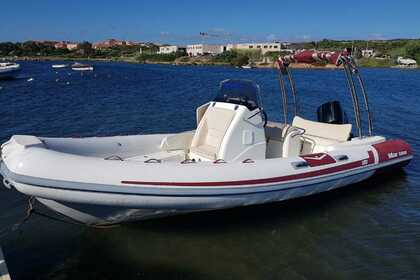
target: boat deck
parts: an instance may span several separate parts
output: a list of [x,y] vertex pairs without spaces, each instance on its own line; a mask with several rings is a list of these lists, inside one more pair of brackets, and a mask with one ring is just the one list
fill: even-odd
[[142,162],[156,160],[170,162],[180,162],[184,160],[185,158],[185,152],[182,150],[176,150],[172,151],[160,151],[155,153],[143,155],[136,156],[134,157],[126,158],[123,160],[130,161],[140,161]]

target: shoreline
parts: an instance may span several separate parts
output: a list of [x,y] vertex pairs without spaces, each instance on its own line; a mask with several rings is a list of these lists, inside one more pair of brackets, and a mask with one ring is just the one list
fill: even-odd
[[[52,61],[68,61],[72,62],[81,61],[115,62],[121,62],[137,64],[171,65],[182,66],[223,66],[235,68],[242,68],[240,67],[231,65],[230,63],[220,62],[210,62],[204,59],[196,58],[189,61],[181,61],[177,59],[173,62],[165,61],[143,61],[141,62],[132,57],[104,58],[99,58],[81,57],[79,58],[73,57],[42,56],[43,57],[16,57],[12,60],[19,61],[45,61],[43,62]],[[289,67],[292,69],[305,69],[328,70],[342,69],[342,66],[336,66],[332,64],[321,65],[317,65],[302,63],[291,63]],[[361,65],[362,68],[385,68],[396,69],[413,70],[420,69],[420,66],[416,67],[407,67],[398,65],[380,66]],[[255,69],[268,69],[275,68],[274,61],[269,63],[257,63],[252,67]]]
[[[121,62],[137,64],[167,65],[184,66],[223,66],[235,68],[242,68],[240,67],[231,65],[230,63],[218,62],[188,61],[190,62],[180,61],[169,62],[165,61],[150,61],[140,62],[133,58],[128,57],[120,58],[96,58],[82,57],[78,58],[64,57],[43,56],[45,57],[18,57],[13,60],[20,61],[41,61],[45,62],[52,61],[50,62],[59,61],[68,61],[72,62],[81,61],[87,61],[110,62]],[[290,64],[290,68],[295,69],[329,69],[327,70],[342,69],[332,64],[322,65],[300,64],[296,63]],[[258,63],[253,66],[253,69],[270,69],[275,68],[274,62],[269,63]]]

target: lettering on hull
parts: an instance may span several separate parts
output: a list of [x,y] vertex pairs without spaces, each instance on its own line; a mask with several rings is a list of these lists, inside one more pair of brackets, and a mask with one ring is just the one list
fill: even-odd
[[412,151],[410,146],[405,141],[401,140],[390,140],[382,143],[374,144],[373,147],[377,150],[379,158],[379,163],[387,161],[396,159],[407,156],[412,155]]

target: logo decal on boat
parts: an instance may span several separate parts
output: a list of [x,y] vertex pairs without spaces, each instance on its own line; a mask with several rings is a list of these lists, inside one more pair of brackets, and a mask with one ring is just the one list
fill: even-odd
[[303,157],[306,159],[311,160],[321,160],[325,158],[326,156],[326,154],[320,154],[322,155],[307,156]]
[[313,154],[305,155],[301,156],[308,164],[310,167],[321,166],[323,165],[336,163],[336,160],[332,157],[329,155],[325,153],[319,153],[317,154]]

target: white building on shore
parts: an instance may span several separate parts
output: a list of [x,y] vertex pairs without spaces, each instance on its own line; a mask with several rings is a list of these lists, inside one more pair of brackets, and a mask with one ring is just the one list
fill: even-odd
[[189,56],[196,56],[208,54],[213,54],[211,55],[219,54],[223,52],[223,47],[219,45],[198,44],[193,44],[191,45],[187,45],[186,51]]
[[158,54],[169,54],[179,52],[185,52],[186,50],[186,48],[182,46],[170,45],[163,45],[165,46],[160,46],[159,49]]
[[69,50],[73,50],[78,48],[79,44],[77,43],[68,43],[67,45],[67,49]]
[[54,47],[57,49],[66,49],[70,50],[70,51],[78,48],[79,44],[79,43],[64,41],[60,42],[58,42],[54,44]]
[[374,50],[372,49],[365,49],[360,52],[362,52],[362,56],[366,58],[375,57],[375,55],[376,55]]
[[233,50],[260,50],[262,54],[264,54],[268,52],[276,52],[280,51],[282,46],[280,42],[275,42],[273,43],[246,43],[230,44],[226,45],[225,49],[226,51]]

